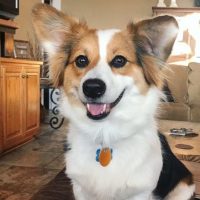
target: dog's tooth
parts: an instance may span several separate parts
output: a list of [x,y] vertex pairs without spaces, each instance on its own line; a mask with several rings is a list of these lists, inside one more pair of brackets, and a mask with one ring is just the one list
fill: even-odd
[[103,108],[100,113],[101,114],[103,114],[106,110],[106,103],[105,105],[104,103]]
[[104,104],[103,108],[103,112],[107,111],[106,110],[107,104]]
[[86,106],[87,106],[87,110],[91,109],[90,108],[90,104],[87,103]]
[[107,104],[106,107],[106,111],[107,113],[110,112],[110,104]]

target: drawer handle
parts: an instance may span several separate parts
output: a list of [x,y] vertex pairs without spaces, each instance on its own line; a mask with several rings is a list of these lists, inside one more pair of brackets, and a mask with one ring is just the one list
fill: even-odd
[[21,78],[22,76],[22,78],[26,78],[26,74],[22,74]]
[[29,75],[27,74],[22,74],[21,77],[24,78],[29,78]]

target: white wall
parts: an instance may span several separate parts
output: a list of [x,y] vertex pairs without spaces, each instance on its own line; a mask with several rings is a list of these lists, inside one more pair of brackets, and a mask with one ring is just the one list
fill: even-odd
[[[90,26],[97,28],[121,28],[125,27],[127,23],[134,20],[135,21],[152,16],[152,7],[157,5],[158,0],[62,0],[61,10],[79,18],[83,18],[87,21]],[[193,7],[193,0],[177,0],[177,4],[181,7]],[[170,0],[165,0],[165,4],[169,5]]]

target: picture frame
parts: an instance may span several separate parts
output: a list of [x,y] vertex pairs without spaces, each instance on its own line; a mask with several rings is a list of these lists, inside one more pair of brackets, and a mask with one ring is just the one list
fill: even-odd
[[195,0],[195,2],[194,2],[196,7],[200,7],[200,0]]
[[30,53],[30,45],[28,41],[22,40],[14,40],[14,56],[15,58],[24,59],[29,59],[31,58]]

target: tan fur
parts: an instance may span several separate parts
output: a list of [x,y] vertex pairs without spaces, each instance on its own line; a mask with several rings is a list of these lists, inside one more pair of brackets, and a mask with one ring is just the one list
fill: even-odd
[[32,14],[33,22],[35,29],[36,34],[42,43],[49,42],[53,43],[55,46],[56,52],[49,56],[49,60],[51,68],[51,76],[53,84],[56,88],[63,84],[63,78],[65,68],[73,47],[76,43],[88,30],[87,26],[85,22],[80,22],[74,18],[56,10],[56,9],[45,4],[38,4],[33,10]]
[[[83,38],[80,38],[78,43],[74,47],[71,53],[71,55],[69,59],[69,63],[70,63],[74,62],[75,58],[80,55],[84,55],[88,57],[89,61],[89,65],[86,70],[90,69],[90,68],[95,66],[97,63],[99,59],[99,55],[98,39],[96,34],[96,30],[92,30],[92,29],[88,31],[81,37]],[[81,71],[84,69],[80,69]]]
[[155,85],[160,88],[162,87],[162,80],[163,80],[158,63],[159,61],[149,56],[142,56],[144,67],[139,66],[137,62],[135,45],[134,47],[133,43],[132,38],[128,31],[126,29],[125,31],[115,34],[113,38],[108,46],[108,63],[117,55],[122,55],[127,58],[128,61],[125,67],[119,68],[112,68],[112,71],[119,74],[133,77],[135,81],[135,82],[140,89],[142,94],[148,91],[148,85],[154,84]]
[[[55,87],[61,86],[64,82],[66,92],[69,90],[72,77],[80,81],[81,77],[89,70],[96,65],[99,59],[97,37],[94,30],[87,27],[86,23],[64,14],[49,6],[40,4],[33,9],[33,23],[35,27],[36,34],[43,43],[48,42],[52,43],[54,45],[55,51],[49,58],[51,67],[51,76]],[[136,24],[129,24],[126,30],[118,33],[113,38],[108,47],[108,63],[117,55],[123,55],[129,61],[125,67],[118,69],[112,68],[113,72],[134,77],[134,78],[143,92],[147,89],[147,84],[153,84],[160,88],[162,87],[162,77],[159,69],[163,64],[162,60],[165,60],[168,56],[171,50],[176,34],[172,34],[167,41],[162,41],[163,36],[166,34],[165,27],[170,26],[177,26],[175,20],[173,21],[171,17],[166,16],[164,17],[160,17],[153,19],[145,20]],[[74,65],[74,60],[79,55],[84,55],[88,56],[90,63],[85,69],[77,69]],[[152,40],[156,38],[157,43],[152,45]],[[69,80],[65,80],[64,74],[67,76]],[[164,50],[159,47],[165,45]],[[156,28],[157,32],[154,31]]]
[[160,70],[158,63],[159,61],[156,60],[156,59],[149,56],[144,56],[143,59],[143,63],[144,67],[142,67],[147,83],[155,85],[159,88],[161,89],[163,85],[163,77],[161,72],[161,68]]
[[107,49],[108,55],[107,54],[108,63],[117,55],[122,55],[127,58],[128,61],[132,63],[135,63],[136,61],[135,49],[132,41],[130,36],[129,35],[127,31],[123,31],[115,34],[108,45]]
[[[90,70],[94,67],[95,67],[99,59],[97,36],[95,30],[91,30],[86,32],[85,32],[84,36],[80,39],[79,43],[77,43],[72,51],[69,59],[69,63],[65,70],[64,74],[64,84],[63,82],[64,89],[67,95],[69,95],[69,99],[70,99],[72,103],[76,103],[80,102],[73,94],[73,90],[78,88],[82,77]],[[75,63],[75,59],[80,55],[84,55],[88,57],[89,61],[89,65],[85,68],[78,68]]]
[[188,185],[193,185],[194,183],[193,176],[189,176],[185,177],[182,181],[182,182],[187,184]]
[[[140,42],[142,42],[143,50],[150,55],[153,55],[159,59],[163,61],[167,61],[166,60],[170,54],[175,40],[177,35],[178,25],[176,21],[173,17],[169,16],[165,15],[167,16],[159,16],[155,18],[151,19],[144,20],[139,22],[133,26],[129,25],[128,30],[132,29],[132,32],[134,32],[136,41],[137,39]],[[172,26],[174,31],[168,32],[170,31],[168,31]]]
[[[164,16],[151,19],[141,21],[135,24],[131,23],[127,27],[128,32],[132,35],[132,39],[135,44],[135,49],[138,59],[140,66],[142,67],[145,78],[148,84],[152,84],[156,86],[161,89],[163,85],[164,78],[161,72],[161,70],[165,64],[164,63],[168,57],[171,52],[177,33],[175,32],[170,33],[170,37],[167,37],[168,31],[166,30],[170,27],[175,27],[175,31],[178,26],[177,22],[169,16]],[[157,41],[153,43],[153,41]]]
[[145,78],[142,70],[140,66],[138,66],[135,53],[136,51],[132,42],[131,38],[128,34],[127,31],[123,31],[125,32],[120,32],[114,35],[114,36],[109,45],[107,50],[108,52],[108,63],[117,55],[121,55],[125,57],[128,61],[126,65],[124,67],[120,68],[116,68],[112,67],[112,71],[116,74],[118,74],[132,77],[134,79],[135,83],[139,88],[141,92],[142,93],[146,93],[149,87],[145,80]]
[[165,198],[165,200],[181,200],[185,199],[192,200],[194,195],[195,185],[193,184],[189,185],[184,182],[180,181],[182,182],[179,182],[176,186]]

